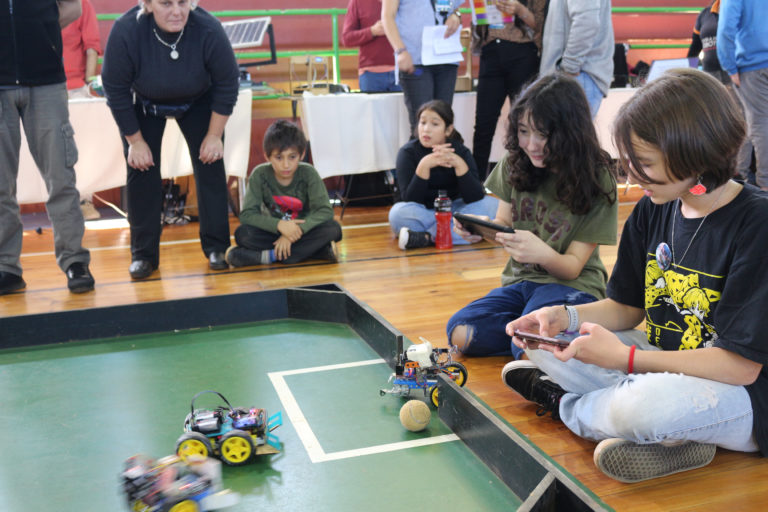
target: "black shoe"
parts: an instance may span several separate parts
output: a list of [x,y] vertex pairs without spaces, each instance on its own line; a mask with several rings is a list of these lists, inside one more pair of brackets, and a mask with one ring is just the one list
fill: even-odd
[[422,248],[434,245],[434,242],[430,233],[413,231],[403,226],[399,232],[398,243],[399,248],[403,250],[418,248]]
[[253,250],[238,246],[230,246],[227,250],[225,257],[226,262],[233,267],[237,267],[252,266],[262,264],[268,264],[272,262],[269,259],[269,251],[257,250]]
[[213,270],[224,270],[230,268],[225,258],[225,254],[222,252],[211,252],[209,255],[209,268]]
[[145,260],[136,260],[131,263],[129,269],[129,273],[133,279],[144,279],[150,276],[155,269],[149,261]]
[[315,259],[319,259],[328,261],[332,263],[338,263],[338,250],[337,245],[333,240],[325,246],[314,254],[313,257]]
[[94,279],[89,270],[88,265],[82,262],[74,262],[66,269],[67,283],[70,292],[75,293],[84,293],[93,290],[95,282]]
[[3,295],[26,288],[26,284],[22,277],[19,275],[4,271],[0,271],[0,295]]
[[511,388],[527,400],[536,403],[540,406],[536,413],[539,417],[551,412],[553,419],[558,420],[560,399],[566,392],[547,375],[539,369],[529,360],[517,360],[506,364],[502,371],[502,380]]

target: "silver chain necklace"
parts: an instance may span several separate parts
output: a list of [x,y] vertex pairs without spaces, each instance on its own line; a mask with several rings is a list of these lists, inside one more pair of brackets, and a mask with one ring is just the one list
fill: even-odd
[[714,211],[716,205],[719,201],[727,185],[727,181],[712,204],[710,209],[702,219],[689,242],[680,260],[675,265],[675,234],[676,216],[677,212],[681,207],[681,202],[679,197],[677,200],[677,204],[674,211],[673,218],[671,247],[672,257],[672,263],[676,266],[681,266],[684,259],[694,240],[707,217]]
[[179,58],[179,54],[176,48],[184,32],[184,28],[183,27],[178,37],[174,43],[170,44],[166,42],[160,37],[155,28],[152,28],[153,32],[158,41],[165,46],[171,49],[170,56],[171,60],[176,60]]

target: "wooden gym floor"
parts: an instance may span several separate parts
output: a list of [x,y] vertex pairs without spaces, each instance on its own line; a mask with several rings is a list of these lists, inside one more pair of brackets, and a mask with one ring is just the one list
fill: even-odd
[[[209,270],[197,238],[198,224],[167,226],[163,231],[160,268],[148,281],[132,282],[127,271],[130,261],[128,228],[89,223],[83,244],[91,250],[91,268],[96,280],[96,291],[79,296],[68,293],[64,274],[55,266],[52,230],[25,231],[22,261],[27,288],[21,292],[0,297],[0,317],[76,309],[98,308],[108,306],[336,282],[373,308],[414,343],[423,337],[440,346],[446,346],[445,323],[453,312],[500,284],[499,274],[508,257],[502,249],[485,242],[441,252],[432,248],[401,252],[386,223],[388,207],[349,207],[342,220],[344,240],[339,244],[339,264],[311,260],[291,267],[278,264],[215,272]],[[620,511],[761,510],[768,499],[768,461],[757,455],[719,450],[712,464],[704,468],[638,484],[624,484],[605,477],[592,463],[593,443],[577,438],[561,422],[535,416],[536,406],[521,399],[500,381],[500,371],[508,358],[494,357],[463,360],[470,370],[467,388],[615,509]],[[634,205],[631,193],[620,209],[620,228]],[[616,247],[603,247],[601,253],[606,266],[613,267]],[[232,232],[238,224],[236,218],[231,219]]]

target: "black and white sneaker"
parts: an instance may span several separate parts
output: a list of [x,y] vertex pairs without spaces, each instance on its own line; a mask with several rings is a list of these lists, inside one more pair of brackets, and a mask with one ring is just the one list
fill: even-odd
[[536,415],[541,416],[551,412],[552,419],[559,420],[559,401],[566,392],[547,375],[543,372],[532,362],[528,360],[517,360],[506,364],[502,370],[502,380],[512,389],[524,398],[539,405]]
[[399,232],[398,243],[399,249],[404,250],[418,248],[422,248],[434,245],[434,242],[430,233],[413,231],[404,226]]
[[606,475],[616,480],[629,483],[639,482],[701,467],[708,465],[714,457],[716,450],[716,445],[699,443],[690,441],[672,445],[654,443],[650,444],[640,444],[617,438],[610,438],[600,442],[594,450],[594,464]]

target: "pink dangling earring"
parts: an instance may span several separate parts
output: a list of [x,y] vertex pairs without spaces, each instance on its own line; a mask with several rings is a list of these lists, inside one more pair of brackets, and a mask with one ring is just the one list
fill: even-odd
[[699,196],[703,195],[707,193],[707,189],[705,185],[701,181],[700,175],[697,179],[697,183],[688,190],[692,195]]

